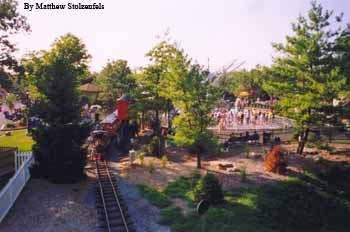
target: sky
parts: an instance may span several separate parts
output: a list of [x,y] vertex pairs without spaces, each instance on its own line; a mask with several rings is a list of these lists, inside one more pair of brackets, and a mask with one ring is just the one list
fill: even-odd
[[[295,22],[299,14],[305,15],[310,7],[310,0],[18,0],[20,13],[26,16],[32,30],[29,34],[21,33],[14,38],[18,48],[17,56],[19,57],[31,51],[45,49],[49,49],[54,40],[65,33],[70,32],[82,39],[92,57],[90,67],[92,71],[100,71],[108,61],[118,59],[126,59],[132,68],[147,65],[145,54],[158,42],[157,35],[161,35],[169,29],[171,37],[178,43],[193,60],[205,66],[209,65],[211,71],[219,70],[224,66],[236,60],[236,64],[245,62],[242,68],[251,68],[258,64],[269,66],[272,62],[272,57],[276,55],[270,42],[284,42],[286,35],[291,34],[291,23]],[[91,4],[95,2],[104,4],[104,10],[37,10],[29,11],[24,9],[24,3],[42,3],[58,4],[77,3]],[[350,0],[319,0],[325,9],[333,10],[337,14],[344,12],[344,21],[350,23]]]

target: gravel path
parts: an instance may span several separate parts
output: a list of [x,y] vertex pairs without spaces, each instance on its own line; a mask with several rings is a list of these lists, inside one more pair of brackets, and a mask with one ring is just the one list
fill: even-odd
[[96,232],[96,215],[93,203],[88,203],[91,199],[92,180],[89,179],[83,182],[76,184],[62,184],[58,185],[47,182],[49,181],[38,179],[31,179],[17,200],[14,206],[4,220],[0,225],[0,232]]
[[118,187],[128,208],[128,212],[131,218],[133,225],[137,232],[170,232],[170,227],[160,225],[156,223],[159,219],[160,215],[160,210],[152,205],[145,199],[141,195],[137,189],[134,185],[130,184],[123,179],[117,176]]

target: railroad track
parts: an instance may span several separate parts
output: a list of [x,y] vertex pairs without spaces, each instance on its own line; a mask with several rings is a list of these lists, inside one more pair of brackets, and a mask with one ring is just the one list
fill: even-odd
[[124,205],[117,188],[115,178],[109,170],[107,161],[96,161],[96,167],[98,180],[97,187],[96,196],[97,216],[98,221],[97,232],[134,232],[131,230],[130,223],[128,223],[128,216],[125,209]]

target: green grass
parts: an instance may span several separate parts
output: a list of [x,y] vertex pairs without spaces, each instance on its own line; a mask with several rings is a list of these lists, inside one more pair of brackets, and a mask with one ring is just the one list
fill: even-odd
[[31,137],[26,135],[27,131],[28,130],[16,130],[11,132],[13,134],[10,136],[5,136],[4,133],[1,135],[0,136],[0,146],[5,147],[16,147],[20,150],[18,151],[30,151],[32,150],[32,146],[34,143],[34,142]]
[[[292,232],[296,231],[309,232],[316,231],[321,232],[326,231],[343,232],[348,231],[350,224],[350,201],[335,194],[333,190],[329,189],[329,184],[309,172],[298,178],[290,178],[286,181],[271,184],[267,184],[257,187],[235,189],[225,192],[225,203],[220,206],[213,206],[202,216],[196,214],[195,209],[195,204],[189,204],[193,211],[186,216],[182,214],[181,209],[172,206],[166,207],[162,207],[160,224],[170,225],[173,232],[183,232],[187,231],[196,232],[233,232],[231,231],[244,232],[256,231],[269,232],[281,231]],[[166,195],[168,199],[179,197],[191,201],[191,199],[187,196],[191,195],[191,178],[182,177],[170,183],[163,193],[157,192],[162,196]]]

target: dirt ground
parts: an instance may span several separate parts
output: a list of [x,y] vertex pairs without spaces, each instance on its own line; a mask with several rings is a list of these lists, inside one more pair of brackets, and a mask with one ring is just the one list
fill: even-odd
[[[258,145],[252,145],[249,147],[250,153],[249,157],[246,156],[245,148],[241,146],[218,155],[211,155],[203,157],[201,173],[211,172],[217,175],[223,184],[224,189],[264,184],[265,183],[284,180],[291,176],[309,169],[314,168],[318,165],[309,154],[321,156],[326,160],[337,162],[345,162],[350,164],[350,144],[342,145],[334,145],[338,151],[344,151],[339,154],[330,154],[324,151],[318,151],[314,149],[305,148],[305,152],[306,156],[300,156],[295,154],[296,144],[282,145],[283,149],[289,153],[288,158],[288,172],[284,175],[275,174],[265,171],[263,165],[264,155],[268,149]],[[120,159],[118,162],[111,163],[115,168],[120,176],[124,178],[129,182],[135,184],[144,184],[154,187],[159,190],[164,189],[169,181],[174,180],[180,176],[189,176],[192,172],[196,170],[196,157],[184,149],[168,149],[167,152],[168,161],[167,165],[163,167],[160,159],[153,157],[146,156],[142,166],[138,158],[131,164],[128,156]],[[219,168],[219,164],[232,164],[235,170],[223,170]],[[247,181],[242,182],[240,170],[245,169],[247,174]],[[154,169],[151,173],[150,169],[153,163]]]

